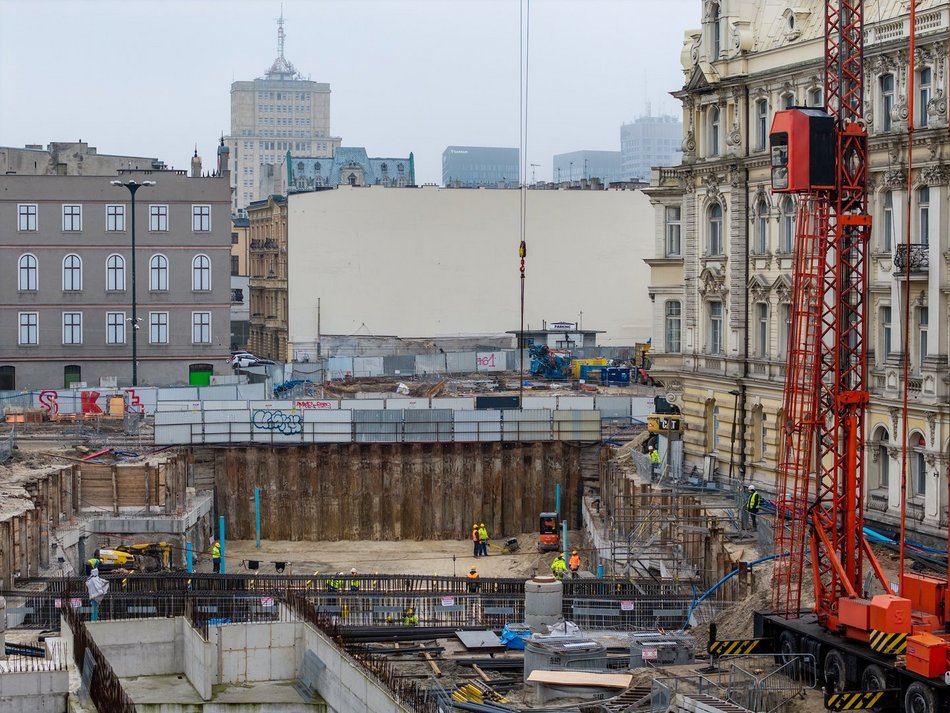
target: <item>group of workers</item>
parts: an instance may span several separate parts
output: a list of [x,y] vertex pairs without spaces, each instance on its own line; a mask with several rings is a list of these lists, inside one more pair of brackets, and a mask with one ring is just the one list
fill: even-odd
[[473,543],[473,557],[488,556],[488,545],[489,535],[486,527],[484,523],[479,523],[472,526],[471,538]]
[[567,572],[570,571],[572,578],[577,578],[581,564],[581,560],[577,550],[573,550],[569,561],[565,562],[563,553],[559,553],[551,565],[552,574],[559,580],[563,579]]
[[347,582],[343,572],[338,572],[335,578],[327,580],[326,586],[328,591],[335,592],[339,592],[348,590],[355,592],[360,590],[360,582],[357,569],[355,567],[350,569],[349,582]]

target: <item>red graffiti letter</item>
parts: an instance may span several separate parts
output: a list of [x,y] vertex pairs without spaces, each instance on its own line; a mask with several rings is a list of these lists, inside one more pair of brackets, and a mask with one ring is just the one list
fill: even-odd
[[101,392],[95,391],[83,391],[81,394],[81,409],[82,413],[97,414],[103,413],[97,402]]

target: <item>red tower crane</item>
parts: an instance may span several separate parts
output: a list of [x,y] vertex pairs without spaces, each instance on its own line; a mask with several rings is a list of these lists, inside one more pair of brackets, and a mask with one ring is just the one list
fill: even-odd
[[[871,220],[868,210],[868,137],[863,120],[864,0],[825,0],[824,108],[795,107],[775,113],[770,135],[772,189],[798,196],[791,316],[783,411],[783,446],[777,489],[775,527],[776,570],[773,579],[772,612],[755,614],[757,642],[770,642],[779,655],[807,654],[825,680],[826,706],[837,710],[879,707],[925,713],[950,710],[950,598],[946,580],[901,572],[901,595],[895,595],[866,538],[864,528],[865,462],[864,434],[867,406],[868,254]],[[815,600],[810,610],[803,610],[802,593],[809,572]],[[865,574],[872,574],[883,593],[869,597]],[[911,2],[911,29],[914,25],[914,8]]]

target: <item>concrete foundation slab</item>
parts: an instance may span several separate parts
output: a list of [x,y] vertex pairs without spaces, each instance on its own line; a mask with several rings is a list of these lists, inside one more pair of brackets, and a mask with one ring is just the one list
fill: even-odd
[[123,688],[132,699],[140,713],[262,713],[266,711],[276,713],[326,713],[328,707],[324,701],[308,702],[297,691],[292,680],[217,685],[213,687],[212,700],[205,702],[183,674],[173,675],[131,677],[122,679]]

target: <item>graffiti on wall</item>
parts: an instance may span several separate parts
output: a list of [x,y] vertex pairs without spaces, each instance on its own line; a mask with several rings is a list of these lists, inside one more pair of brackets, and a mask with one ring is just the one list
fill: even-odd
[[302,433],[302,418],[300,414],[290,413],[282,411],[261,409],[253,411],[252,418],[252,424],[256,429],[264,431],[275,431],[285,435],[289,435]]

